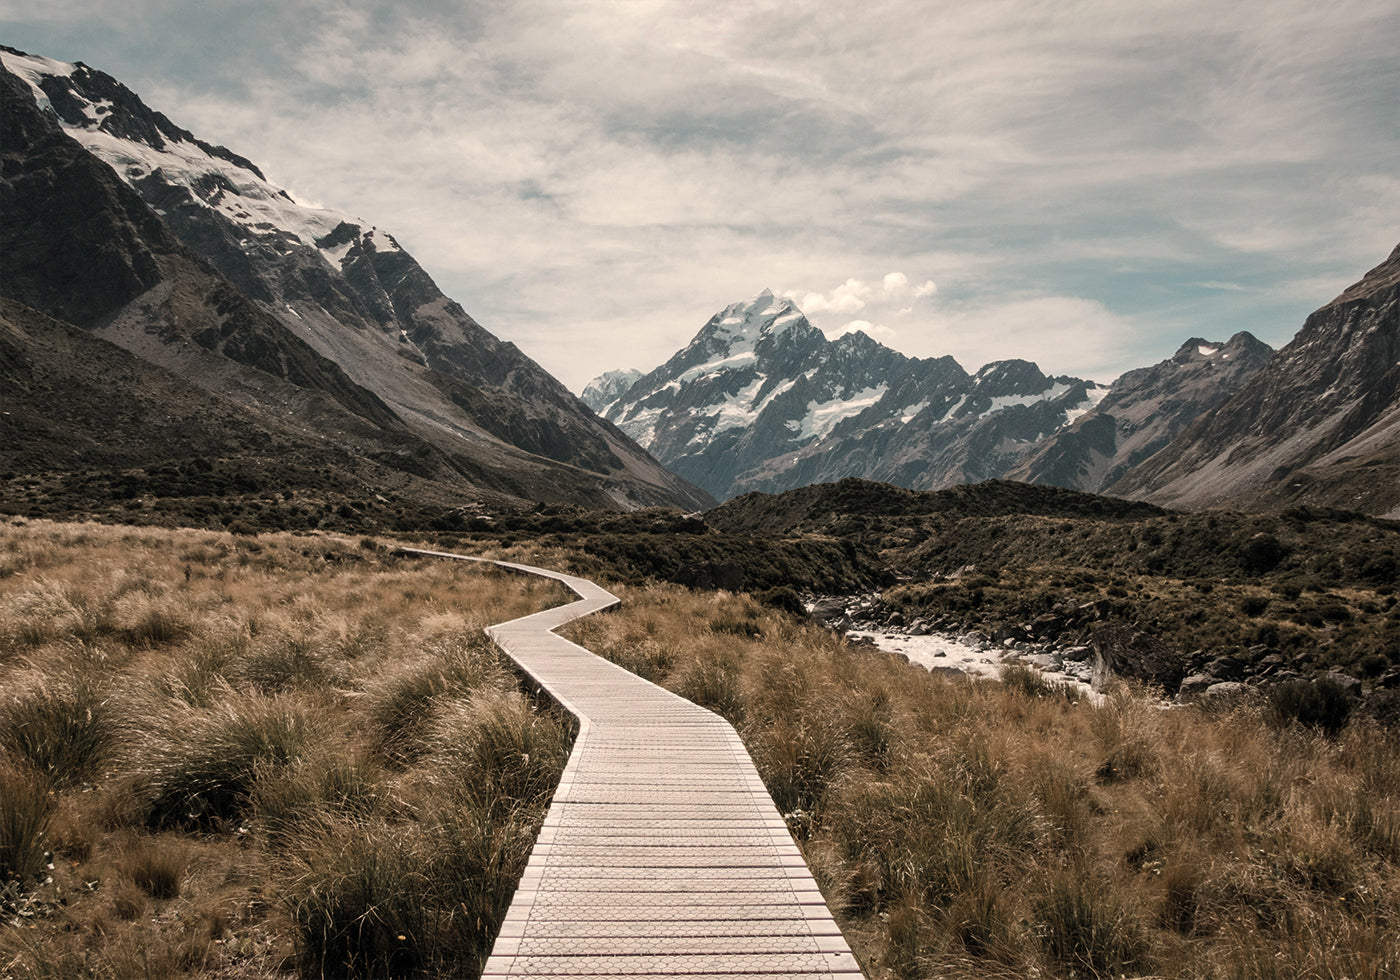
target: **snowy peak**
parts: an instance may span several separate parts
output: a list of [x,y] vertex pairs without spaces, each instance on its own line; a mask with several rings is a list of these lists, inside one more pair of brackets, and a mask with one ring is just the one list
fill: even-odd
[[[1014,359],[987,364],[974,379],[951,358],[912,359],[857,331],[829,339],[789,300],[765,290],[747,301],[732,304],[711,318],[687,346],[605,406],[602,413],[678,474],[723,498],[750,490],[776,491],[855,474],[923,489],[997,475],[1042,439],[1090,409],[1102,391],[1077,378],[1049,378],[1033,363]],[[590,384],[603,391],[607,377]]]
[[692,354],[700,358],[699,363],[711,360],[718,365],[733,358],[741,364],[745,355],[758,353],[760,347],[773,346],[792,341],[809,341],[820,332],[810,325],[805,316],[789,299],[775,296],[770,290],[765,289],[752,299],[730,305],[710,319],[680,355]]
[[1199,337],[1190,338],[1182,344],[1171,360],[1179,364],[1186,364],[1194,362],[1217,362],[1216,367],[1224,366],[1223,362],[1234,360],[1247,359],[1251,361],[1268,358],[1272,353],[1272,348],[1253,337],[1249,332],[1241,331],[1232,336],[1227,342],[1209,341]]
[[622,369],[607,372],[587,384],[580,396],[581,400],[598,414],[605,414],[606,409],[631,387],[638,380],[642,377],[642,372],[635,369]]
[[[63,130],[150,200],[153,185],[159,185],[164,200],[154,204],[159,214],[183,201],[195,203],[235,223],[249,240],[285,247],[292,243],[312,247],[344,225],[367,228],[367,223],[340,212],[298,205],[284,190],[270,183],[253,163],[223,147],[202,141],[147,106],[117,79],[79,63],[69,64],[0,47],[0,62],[30,86],[39,107],[57,120]],[[386,236],[381,249],[398,247]],[[172,193],[172,187],[186,194]]]

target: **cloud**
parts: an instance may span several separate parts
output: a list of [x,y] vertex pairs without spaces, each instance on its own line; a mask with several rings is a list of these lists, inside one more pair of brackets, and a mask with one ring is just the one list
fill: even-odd
[[797,294],[789,294],[803,311],[809,315],[827,312],[853,313],[864,309],[873,292],[873,287],[867,282],[855,278],[851,278],[828,293],[808,292],[801,295],[801,299],[797,300]]
[[455,300],[577,389],[592,375],[624,363],[652,367],[688,340],[713,312],[772,283],[798,284],[790,294],[821,329],[898,322],[905,352],[983,360],[1024,355],[1062,372],[1152,362],[1187,336],[1295,330],[1304,316],[1386,256],[1394,243],[1400,153],[1399,10],[1391,0],[1247,0],[1230,6],[1204,0],[1148,4],[1125,17],[1117,0],[1048,5],[1019,0],[940,5],[936,17],[911,0],[856,7],[844,2],[501,0],[487,4],[329,0],[278,6],[264,0],[218,6],[138,0],[7,6],[0,17],[7,43],[110,71],[179,124],[255,160],[278,184],[390,230]]

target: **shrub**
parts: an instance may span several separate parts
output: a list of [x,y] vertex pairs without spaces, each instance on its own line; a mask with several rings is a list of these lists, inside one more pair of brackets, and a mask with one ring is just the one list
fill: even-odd
[[370,713],[376,736],[376,747],[381,755],[394,762],[407,763],[422,753],[420,739],[431,720],[435,705],[447,697],[460,697],[487,686],[499,686],[500,676],[496,669],[496,654],[485,636],[459,638],[442,643],[418,664],[393,675],[372,694]]
[[508,811],[524,805],[544,806],[567,760],[571,741],[568,731],[557,718],[532,711],[520,693],[488,691],[445,705],[425,738],[435,777],[453,795],[468,799],[482,813],[502,808]]
[[90,679],[76,676],[65,680],[38,678],[33,685],[7,696],[0,704],[0,746],[27,762],[59,788],[77,784],[95,775],[113,750],[116,739],[116,722],[106,694]]
[[1319,729],[1331,735],[1339,733],[1346,725],[1352,710],[1352,701],[1343,687],[1333,679],[1324,677],[1314,681],[1300,680],[1287,681],[1273,688],[1268,695],[1272,719],[1280,728],[1296,724]]
[[1139,969],[1143,964],[1144,936],[1141,920],[1132,907],[1112,890],[1108,884],[1092,877],[1082,869],[1073,869],[1052,878],[1046,891],[1033,900],[1034,926],[1047,954],[1067,966],[1087,969],[1093,976],[1114,975]]
[[1240,612],[1246,616],[1255,617],[1263,614],[1268,609],[1269,601],[1266,597],[1260,596],[1246,596],[1240,601],[1239,606]]
[[430,926],[427,917],[424,868],[408,840],[386,827],[366,828],[332,823],[304,847],[306,869],[287,892],[286,903],[297,937],[297,958],[303,975],[317,977],[390,977],[421,970]]
[[165,842],[145,841],[126,853],[121,863],[123,872],[149,897],[160,900],[167,900],[179,896],[188,861],[184,848],[172,846]]

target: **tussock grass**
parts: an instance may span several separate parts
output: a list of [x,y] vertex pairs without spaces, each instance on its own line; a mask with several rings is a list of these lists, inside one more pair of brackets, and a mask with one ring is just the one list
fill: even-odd
[[1258,703],[1210,713],[1189,708],[1165,710],[1126,687],[1096,706],[1052,691],[1013,670],[1008,683],[939,677],[735,595],[692,593],[672,586],[622,586],[620,610],[570,625],[571,638],[680,693],[699,694],[736,725],[868,974],[880,978],[1143,977],[1244,980],[1395,976],[1400,940],[1400,745],[1394,732],[1354,718],[1335,725],[1279,716],[1277,707]]
[[479,634],[483,625],[536,611],[563,597],[551,583],[464,564],[394,557],[389,549],[292,534],[239,535],[0,520],[0,977],[69,978],[474,975],[503,916],[572,739],[567,724],[527,703],[506,663]]

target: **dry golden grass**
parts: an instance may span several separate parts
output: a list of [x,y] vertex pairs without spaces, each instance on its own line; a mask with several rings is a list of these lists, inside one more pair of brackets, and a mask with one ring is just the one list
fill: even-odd
[[374,543],[288,535],[257,536],[15,521],[0,526],[0,978],[370,976],[409,972],[474,976],[508,902],[567,750],[568,727],[527,703],[501,655],[481,636],[482,627],[560,602],[564,593],[551,583],[460,563],[395,558]]
[[1170,977],[1230,980],[1298,978],[1378,980],[1400,976],[1400,745],[1394,732],[1354,723],[1335,737],[1274,724],[1260,709],[1210,715],[1190,709],[1166,710],[1126,689],[1096,707],[1032,685],[948,680],[761,607],[746,597],[659,586],[614,588],[624,601],[619,611],[569,626],[570,637],[641,674],[723,713],[737,726],[870,977]]

